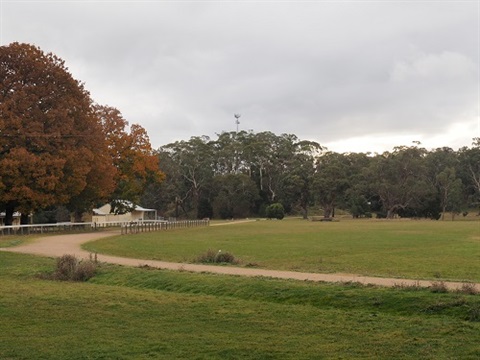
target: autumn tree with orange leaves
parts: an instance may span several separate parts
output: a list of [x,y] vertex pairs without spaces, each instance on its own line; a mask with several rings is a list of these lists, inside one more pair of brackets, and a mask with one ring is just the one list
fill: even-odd
[[[102,107],[93,106],[90,96],[81,83],[72,77],[62,60],[52,53],[46,54],[37,47],[27,44],[14,43],[0,47],[0,142],[0,211],[6,211],[5,224],[12,224],[14,210],[24,214],[53,205],[66,205],[77,214],[90,209],[99,202],[113,199],[124,195],[126,200],[132,200],[149,177],[161,180],[161,173],[158,169],[158,163],[150,159],[152,152],[145,130],[138,126],[132,125],[130,133],[126,133],[125,128],[128,123],[119,116],[120,121],[118,125],[101,111]],[[23,223],[27,220],[22,216]]]
[[123,213],[132,210],[131,206],[139,201],[140,196],[144,191],[148,183],[155,183],[160,182],[164,179],[164,175],[159,169],[159,162],[158,158],[154,153],[150,143],[148,135],[144,128],[137,124],[130,125],[130,132],[127,131],[129,124],[123,117],[119,110],[113,107],[96,105],[94,108],[96,117],[98,118],[102,126],[104,136],[107,146],[109,156],[112,160],[115,168],[115,178],[116,187],[111,196],[112,211],[116,213]]

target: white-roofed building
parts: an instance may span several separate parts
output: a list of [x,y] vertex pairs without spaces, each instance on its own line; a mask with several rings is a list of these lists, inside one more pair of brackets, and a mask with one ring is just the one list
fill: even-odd
[[112,208],[111,204],[106,204],[96,209],[93,209],[92,214],[92,221],[99,224],[105,222],[118,222],[152,220],[157,220],[157,210],[144,208],[138,205],[131,205],[135,209],[130,212],[123,214],[116,214],[111,212]]

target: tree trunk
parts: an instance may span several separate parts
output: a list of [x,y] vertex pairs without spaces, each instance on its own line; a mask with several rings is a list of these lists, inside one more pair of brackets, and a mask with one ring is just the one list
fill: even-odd
[[303,218],[304,220],[308,219],[308,206],[302,206],[301,209],[302,207]]
[[329,206],[325,206],[324,209],[324,218],[330,218],[332,213],[332,208]]
[[29,224],[29,215],[27,214],[22,213],[21,215],[20,222],[21,225],[25,225]]
[[263,191],[263,178],[262,167],[259,168],[260,180],[260,190]]
[[387,219],[393,219],[394,215],[394,210],[392,209],[388,209],[387,212]]
[[13,216],[15,208],[13,203],[12,202],[8,202],[6,205],[5,218],[5,225],[7,226],[11,226],[13,223]]

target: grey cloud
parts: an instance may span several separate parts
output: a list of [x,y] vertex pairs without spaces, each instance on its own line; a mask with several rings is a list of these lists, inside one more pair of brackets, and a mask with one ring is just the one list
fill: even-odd
[[233,113],[242,112],[241,128],[262,131],[287,132],[324,143],[357,136],[419,133],[432,136],[446,132],[454,123],[467,120],[472,123],[478,110],[478,49],[479,45],[477,4],[465,2],[298,2],[198,2],[37,2],[8,2],[3,4],[2,44],[14,41],[31,42],[64,58],[74,74],[85,83],[96,101],[117,107],[131,123],[139,123],[146,128],[155,147],[195,135],[210,135],[235,129]]

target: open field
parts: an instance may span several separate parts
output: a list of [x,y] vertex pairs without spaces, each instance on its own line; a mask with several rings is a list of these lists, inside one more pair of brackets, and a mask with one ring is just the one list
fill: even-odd
[[36,237],[37,239],[38,235],[6,235],[4,236],[0,236],[0,248],[10,247],[27,244],[32,242]]
[[423,290],[364,287],[353,284],[340,285],[265,279],[256,279],[103,265],[98,276],[85,283],[58,282],[40,279],[37,274],[53,270],[54,259],[9,253],[0,253],[0,317],[0,358],[5,359],[108,359],[273,359],[364,358],[375,359],[398,358],[447,359],[451,358],[476,359],[480,356],[479,338],[480,330],[480,297],[455,293],[441,294]]
[[213,226],[206,228],[182,229],[165,232],[145,233],[104,239],[86,244],[84,248],[90,251],[128,257],[179,262],[191,262],[199,255],[210,249],[231,252],[243,262],[239,266],[254,266],[270,269],[331,273],[335,272],[373,276],[420,279],[438,279],[458,281],[480,281],[480,221],[452,221],[372,220],[345,220],[331,223],[302,221],[296,218],[280,221],[261,221],[225,226]]

